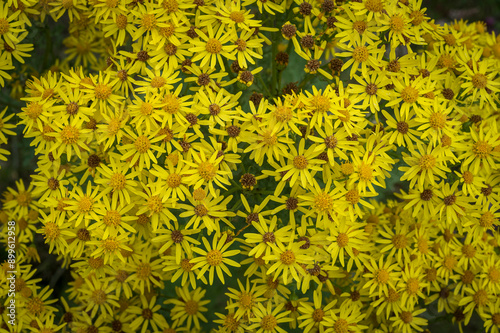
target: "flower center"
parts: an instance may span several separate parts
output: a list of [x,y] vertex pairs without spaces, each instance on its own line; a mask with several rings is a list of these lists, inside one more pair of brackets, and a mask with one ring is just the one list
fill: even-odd
[[413,316],[411,312],[409,311],[402,311],[402,313],[400,315],[401,320],[406,324],[408,324],[412,322],[413,318]]
[[95,96],[97,99],[104,100],[108,98],[111,94],[112,92],[111,88],[107,85],[102,83],[100,83],[95,86]]
[[148,198],[147,203],[150,210],[155,213],[162,211],[163,207],[163,203],[161,198],[158,196],[152,196]]
[[156,25],[156,18],[154,14],[144,14],[143,18],[142,16],[141,24],[144,29],[148,31],[153,29]]
[[433,113],[430,117],[430,125],[435,129],[441,129],[445,127],[446,125],[447,120],[445,115],[441,113]]
[[179,175],[175,173],[171,173],[167,178],[167,185],[172,188],[176,188],[176,187],[180,186],[182,179],[183,178]]
[[367,27],[367,23],[364,21],[355,21],[353,24],[354,31],[355,29],[359,34],[363,34]]
[[244,12],[242,11],[234,11],[236,12],[231,12],[229,18],[236,23],[241,23],[245,21]]
[[193,300],[189,300],[185,302],[185,311],[187,315],[193,316],[197,314],[198,310],[198,302],[197,302]]
[[396,249],[401,249],[406,247],[407,243],[407,239],[405,235],[399,234],[393,236],[392,241],[393,244]]
[[476,156],[477,157],[481,159],[488,157],[493,149],[492,148],[490,144],[487,143],[489,142],[483,141],[477,141],[473,146],[473,152]]
[[352,56],[355,61],[359,62],[363,62],[367,61],[369,57],[369,53],[367,48],[364,46],[357,46],[353,51],[353,52]]
[[239,301],[241,305],[244,309],[250,309],[253,307],[253,303],[254,304],[252,295],[246,292],[242,292],[240,296]]
[[419,93],[417,89],[411,86],[406,86],[401,92],[401,97],[403,100],[405,102],[410,104],[416,102],[419,96]]
[[419,166],[420,164],[421,169],[426,170],[432,169],[434,166],[436,161],[434,156],[433,156],[429,154],[422,156],[419,161]]
[[94,302],[96,304],[100,305],[106,302],[107,298],[106,292],[100,289],[96,289],[98,290],[94,290],[92,294],[92,299]]
[[212,163],[208,162],[203,162],[199,164],[198,170],[200,177],[206,181],[210,181],[213,180],[216,174],[216,169],[214,165]]
[[128,20],[126,16],[122,14],[118,14],[116,18],[116,26],[121,30],[125,29],[128,23]]
[[280,256],[280,261],[286,265],[292,265],[295,261],[295,254],[290,250],[285,250]]
[[217,54],[221,52],[222,48],[222,43],[216,39],[215,38],[211,38],[207,41],[206,48],[205,46],[206,51],[213,54]]
[[73,126],[69,125],[64,127],[60,134],[61,138],[61,139],[65,144],[69,145],[74,144],[78,141],[80,134],[79,129]]
[[144,135],[140,135],[142,136],[138,136],[134,143],[135,147],[138,152],[142,154],[147,152],[149,150],[150,146],[151,145],[149,139]]
[[365,8],[369,11],[377,13],[377,12],[381,12],[383,9],[383,5],[382,0],[366,0],[365,3]]
[[315,201],[314,205],[315,209],[321,212],[325,212],[333,209],[334,204],[333,200],[328,193],[324,192],[321,192],[315,197]]
[[371,180],[373,175],[373,171],[370,165],[363,163],[362,163],[359,168],[359,178],[365,181],[369,181]]
[[264,331],[265,330],[273,331],[276,326],[277,326],[277,319],[272,315],[267,315],[263,317],[261,321],[261,327]]
[[348,245],[349,239],[348,235],[345,233],[339,233],[336,239],[337,243],[339,247],[343,248]]
[[376,272],[375,277],[378,283],[380,284],[384,284],[388,282],[390,277],[390,276],[386,269],[381,269]]
[[480,289],[474,294],[473,299],[477,306],[485,306],[488,302],[488,295],[486,291],[482,289]]
[[179,110],[180,106],[180,104],[177,96],[171,94],[167,94],[169,95],[166,95],[163,101],[163,102],[165,105],[163,108],[166,112],[170,114],[174,114]]
[[126,180],[126,176],[120,173],[116,173],[111,176],[109,185],[113,188],[114,191],[118,191],[123,189],[125,188]]
[[349,326],[348,321],[342,318],[339,318],[335,323],[333,327],[335,332],[336,333],[346,333],[350,332],[349,330]]
[[495,221],[495,219],[494,214],[488,211],[483,214],[482,215],[479,220],[479,223],[481,227],[490,228],[492,227]]
[[217,266],[221,264],[223,260],[223,258],[222,254],[219,250],[215,249],[213,249],[207,253],[206,258],[209,265],[213,266]]
[[0,35],[2,35],[8,32],[10,27],[10,25],[7,19],[5,18],[0,18]]
[[108,210],[103,218],[103,221],[107,226],[111,226],[115,227],[119,225],[121,221],[121,215],[118,211],[114,210],[110,210],[109,212]]
[[324,311],[321,309],[315,309],[312,314],[312,317],[315,322],[321,322],[324,316]]
[[400,32],[404,30],[404,20],[399,16],[392,16],[390,20],[390,27],[392,31],[396,32]]
[[44,231],[46,238],[53,240],[57,239],[58,238],[60,234],[60,230],[56,223],[51,222],[47,222],[44,228]]
[[308,162],[305,156],[301,155],[296,157],[293,160],[293,164],[295,168],[302,170],[306,168],[307,168]]

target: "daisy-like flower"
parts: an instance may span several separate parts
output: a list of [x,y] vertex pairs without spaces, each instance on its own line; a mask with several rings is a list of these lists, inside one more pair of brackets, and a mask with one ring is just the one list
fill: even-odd
[[129,274],[126,280],[128,282],[132,285],[132,289],[137,291],[143,294],[152,291],[155,287],[162,289],[164,286],[162,268],[162,259],[153,256],[151,248],[143,245],[140,252],[139,250],[137,256],[134,256],[126,270]]
[[495,139],[498,135],[495,127],[486,130],[481,126],[478,133],[476,130],[470,129],[471,140],[467,142],[467,150],[460,155],[458,159],[462,161],[462,166],[466,167],[470,165],[470,170],[475,174],[477,174],[480,168],[484,168],[487,172],[491,172],[492,169],[498,169],[495,160],[499,157],[498,153],[495,149],[500,143]]
[[200,328],[200,321],[207,323],[207,318],[201,313],[209,310],[204,306],[211,302],[208,300],[201,300],[205,296],[206,290],[201,288],[197,288],[192,291],[188,290],[187,286],[181,287],[183,288],[176,287],[176,294],[178,295],[178,299],[170,299],[165,302],[174,304],[174,307],[171,311],[171,317],[174,321],[173,326],[181,325],[185,322],[186,323],[184,327],[189,331],[193,325],[199,330]]
[[91,81],[82,82],[83,90],[86,94],[86,98],[93,101],[90,107],[92,108],[97,107],[98,110],[103,113],[109,113],[109,106],[116,108],[118,104],[124,97],[121,96],[114,93],[116,81],[112,81],[110,72],[102,73],[104,72],[99,72],[96,76],[90,75]]
[[394,326],[403,333],[422,332],[427,325],[427,319],[419,317],[418,316],[427,310],[425,308],[412,310],[410,308],[404,307],[399,316],[395,316],[390,318]]
[[378,262],[372,257],[365,265],[369,272],[363,275],[364,277],[370,279],[363,285],[363,289],[369,288],[369,293],[371,296],[376,295],[381,296],[383,295],[388,296],[389,288],[396,289],[396,286],[399,279],[400,274],[398,270],[399,267],[397,263],[392,264],[392,260],[390,258],[385,261],[384,256],[380,256]]
[[118,297],[112,293],[113,287],[109,285],[109,281],[99,279],[95,277],[92,277],[86,280],[86,284],[87,288],[83,290],[89,301],[85,310],[85,311],[89,312],[90,316],[93,317],[98,313],[104,317],[112,316],[113,312],[112,307],[119,307],[118,301]]
[[257,288],[255,282],[250,288],[250,283],[247,277],[246,286],[245,288],[238,278],[238,282],[239,290],[232,288],[228,288],[229,293],[225,293],[230,299],[234,300],[234,303],[231,302],[225,309],[232,309],[237,308],[234,314],[234,318],[238,320],[245,316],[249,318],[254,317],[258,314],[258,304],[263,301],[265,301],[265,297],[261,297],[265,290],[261,288]]
[[429,99],[425,98],[425,94],[434,91],[433,87],[429,85],[429,81],[428,78],[423,78],[419,76],[415,79],[413,81],[408,73],[404,73],[403,77],[393,79],[392,81],[395,87],[396,92],[399,96],[388,102],[386,106],[390,107],[401,104],[400,111],[402,115],[407,115],[412,109],[418,115],[423,107],[430,105],[431,103]]
[[232,110],[238,105],[238,99],[241,95],[241,92],[234,95],[230,93],[225,89],[221,89],[217,92],[213,92],[212,90],[206,90],[199,90],[196,96],[197,106],[202,114],[209,115],[209,120],[205,122],[211,128],[217,124],[224,127],[227,122],[231,121],[232,117],[236,112]]
[[83,119],[74,118],[68,122],[59,122],[58,120],[54,120],[53,124],[55,128],[53,132],[46,133],[50,136],[57,138],[48,152],[52,152],[55,158],[58,158],[65,153],[67,160],[71,159],[72,154],[76,154],[81,159],[82,157],[81,150],[88,151],[90,150],[87,143],[91,138],[91,130],[89,129],[83,128]]
[[467,65],[462,67],[466,70],[461,76],[466,82],[462,83],[461,88],[466,89],[462,92],[462,96],[470,96],[472,91],[471,101],[476,101],[478,95],[481,109],[486,101],[492,106],[496,104],[488,91],[496,93],[500,91],[499,86],[500,84],[496,78],[498,71],[491,71],[490,60],[484,60],[479,62],[473,61],[471,68]]
[[196,30],[201,40],[194,40],[192,45],[195,45],[188,50],[196,55],[191,60],[194,62],[201,60],[200,67],[202,67],[206,64],[210,64],[210,67],[215,68],[216,63],[218,63],[221,69],[225,70],[224,63],[222,57],[233,61],[236,57],[231,53],[238,45],[224,45],[233,38],[230,33],[227,33],[225,25],[220,25],[215,34],[212,25],[207,25],[207,34],[200,30]]
[[413,237],[414,231],[408,231],[408,225],[397,220],[395,226],[386,224],[381,228],[379,230],[380,235],[378,240],[376,241],[377,243],[386,244],[380,251],[382,253],[390,251],[388,255],[390,258],[396,257],[399,264],[410,261],[410,245],[412,237]]
[[375,68],[379,68],[383,66],[382,56],[383,50],[377,47],[379,42],[369,40],[365,35],[361,37],[354,35],[354,41],[353,45],[339,44],[338,47],[346,51],[336,54],[341,57],[348,57],[349,59],[343,65],[341,70],[343,71],[351,67],[350,74],[350,78],[353,78],[358,71],[359,67],[361,67],[361,73],[365,75],[368,73],[368,66]]
[[299,48],[295,48],[298,55],[307,61],[307,62],[304,68],[304,71],[309,74],[315,74],[318,72],[323,75],[326,79],[333,80],[333,76],[321,68],[321,62],[320,60],[325,49],[327,42],[325,41],[319,46],[314,44],[314,53],[311,52],[307,53],[303,51]]
[[[403,115],[396,109],[394,113],[394,117],[386,111],[382,109],[382,112],[386,119],[387,129],[386,128],[387,133],[384,138],[387,138],[390,144],[395,143],[399,146],[403,146],[408,148],[411,150],[415,150],[414,144],[423,142],[421,141],[422,133],[417,130],[414,129],[418,124],[414,116],[413,112]],[[392,131],[387,130],[390,128]]]
[[300,283],[299,273],[304,276],[306,273],[302,265],[313,263],[313,258],[306,254],[306,250],[300,247],[304,244],[304,241],[294,242],[294,237],[292,236],[286,247],[283,243],[271,244],[273,250],[272,254],[263,258],[265,260],[273,261],[272,266],[268,269],[266,274],[274,274],[274,280],[280,276],[283,276],[283,281],[285,285],[289,283],[289,274],[298,283]]
[[[349,223],[346,218],[342,218],[338,227],[335,223],[330,225],[330,235],[326,238],[330,243],[327,248],[328,253],[330,253],[333,263],[336,263],[338,258],[342,267],[345,267],[345,256],[352,258],[356,258],[354,252],[364,251],[368,250],[368,246],[366,242],[365,230],[360,228],[364,226],[357,223]],[[353,262],[351,259],[347,266],[347,271],[350,271],[352,267]]]
[[103,231],[102,237],[105,239],[109,236],[117,236],[118,233],[124,234],[131,233],[135,233],[136,231],[129,223],[137,218],[129,213],[129,211],[134,208],[134,204],[126,204],[125,202],[116,200],[109,200],[107,195],[102,196],[99,204],[95,209],[96,214],[98,214],[99,218],[96,222],[89,226],[88,230],[92,230],[98,228]]
[[339,42],[342,43],[348,42],[349,46],[353,44],[354,40],[353,35],[358,35],[358,37],[366,36],[367,39],[371,41],[375,41],[379,39],[376,34],[377,30],[377,26],[372,20],[371,22],[367,20],[367,14],[356,14],[355,16],[349,6],[346,6],[345,5],[343,15],[334,16],[336,20],[335,25],[340,31],[336,34],[336,38],[339,38]]
[[470,198],[464,196],[462,192],[458,190],[459,181],[458,180],[451,184],[442,182],[440,185],[440,191],[439,196],[442,200],[438,207],[436,207],[436,211],[439,211],[440,217],[443,217],[444,213],[446,217],[446,221],[449,226],[457,225],[461,231],[462,225],[461,221],[464,217],[466,212],[470,207],[470,203],[469,205]]
[[220,231],[220,220],[230,226],[232,226],[228,219],[229,218],[235,216],[235,214],[227,210],[227,205],[231,200],[233,196],[231,195],[227,197],[220,195],[220,190],[217,190],[214,196],[211,192],[204,200],[199,201],[191,197],[187,197],[192,205],[187,205],[183,204],[179,205],[179,209],[185,210],[179,216],[182,218],[187,217],[191,217],[185,226],[185,228],[191,228],[198,229],[201,223],[201,229],[206,228],[209,235],[215,230],[218,234]]
[[360,311],[360,307],[358,307],[355,303],[350,305],[342,304],[339,308],[330,310],[330,314],[334,330],[337,328],[357,333],[362,332],[368,328],[360,323],[366,315]]
[[274,307],[271,301],[268,301],[265,307],[262,303],[258,303],[258,314],[256,317],[250,318],[251,323],[248,327],[248,329],[256,330],[256,333],[286,333],[286,331],[279,326],[280,323],[284,323],[292,321],[292,318],[287,317],[290,311],[281,312],[285,304],[281,303]]
[[167,324],[165,318],[158,312],[161,308],[161,304],[157,304],[157,297],[153,296],[149,301],[144,295],[140,295],[141,306],[132,306],[127,309],[127,312],[137,315],[136,316],[135,320],[130,323],[130,327],[137,332],[145,333],[150,328],[155,331],[161,330],[165,328]]
[[126,162],[121,162],[119,154],[109,154],[109,161],[108,165],[102,163],[97,167],[98,175],[94,181],[104,187],[104,192],[107,193],[111,192],[111,199],[114,201],[118,201],[129,204],[131,203],[131,195],[133,196],[136,183],[133,179],[138,176],[139,170],[131,171]]
[[87,228],[91,220],[98,220],[99,218],[96,211],[96,206],[100,201],[103,194],[100,190],[99,186],[92,187],[91,183],[88,182],[85,194],[80,186],[76,186],[70,194],[73,199],[69,202],[67,207],[65,209],[73,212],[73,214],[69,219],[69,221],[74,223],[75,227],[78,227],[83,220]]
[[204,185],[207,185],[210,193],[216,198],[218,195],[214,187],[214,183],[218,186],[226,189],[224,185],[229,185],[231,184],[227,178],[228,172],[220,169],[219,164],[225,156],[218,156],[218,152],[213,153],[207,157],[203,149],[198,153],[192,154],[193,162],[185,160],[192,168],[189,172],[190,175],[185,178],[186,182],[195,187],[193,188],[198,188]]
[[197,229],[190,230],[184,229],[180,229],[177,221],[174,221],[174,226],[173,230],[167,229],[159,229],[158,232],[159,236],[154,237],[151,241],[154,243],[160,243],[161,246],[158,251],[160,254],[164,253],[168,250],[174,245],[175,251],[175,256],[176,262],[178,265],[181,261],[181,256],[184,251],[188,256],[192,256],[192,245],[200,245],[200,242],[189,236],[199,232],[201,230]]
[[[291,226],[285,226],[277,230],[276,231],[277,217],[275,216],[271,219],[270,223],[263,218],[259,217],[257,221],[252,221],[252,224],[259,233],[258,234],[252,233],[248,233],[244,234],[245,242],[249,244],[253,244],[258,243],[258,245],[254,245],[248,254],[250,256],[254,256],[259,258],[263,256],[270,256],[272,249],[271,244],[282,244],[290,241],[291,231]],[[269,260],[265,260],[266,264]]]
[[176,271],[172,274],[168,272],[167,279],[170,278],[170,282],[175,283],[181,277],[181,285],[184,286],[189,284],[194,290],[196,287],[196,282],[199,280],[205,284],[209,284],[204,276],[199,276],[198,278],[199,269],[193,269],[194,264],[189,261],[193,259],[192,253],[191,255],[184,255],[184,252],[181,252],[181,259],[178,264],[174,256],[162,256],[164,269],[162,270],[167,272]]
[[489,290],[482,287],[474,281],[471,287],[465,288],[466,295],[459,302],[458,306],[465,306],[463,311],[465,315],[465,324],[467,325],[473,313],[477,311],[480,314],[482,314],[490,304],[494,302],[494,296]]
[[323,226],[328,226],[329,218],[337,219],[339,214],[342,213],[346,203],[339,200],[344,194],[345,190],[341,184],[333,181],[329,179],[322,190],[316,181],[308,189],[312,191],[306,195],[299,195],[299,198],[304,201],[298,205],[314,208],[305,215],[306,217],[315,214],[316,218],[316,225],[321,228]]
[[324,161],[314,158],[319,154],[315,149],[315,145],[310,146],[306,151],[305,148],[305,140],[301,138],[298,151],[294,145],[288,145],[290,153],[286,153],[285,157],[289,158],[289,164],[275,171],[280,172],[287,172],[283,179],[284,180],[290,179],[290,187],[294,185],[296,181],[300,181],[301,187],[306,188],[315,182],[313,178],[314,173],[323,169],[318,165],[324,163]]
[[120,147],[123,152],[121,159],[129,161],[129,166],[134,166],[137,162],[138,169],[143,170],[145,166],[148,170],[150,167],[152,162],[156,164],[157,162],[157,157],[155,157],[154,152],[158,154],[165,153],[165,150],[157,143],[162,140],[164,136],[155,136],[159,130],[153,132],[149,132],[141,128],[136,128],[137,133],[127,129],[128,137],[131,142]]
[[36,232],[44,235],[45,243],[49,245],[49,251],[52,252],[55,248],[55,252],[63,254],[67,252],[68,248],[67,240],[76,236],[71,227],[71,223],[70,223],[64,219],[64,215],[61,215],[58,217],[53,213],[47,216],[42,210],[40,220],[43,224],[43,227]]
[[19,42],[18,34],[23,32],[25,21],[15,19],[21,14],[21,10],[16,10],[10,13],[9,7],[9,3],[5,1],[4,5],[0,5],[0,34],[5,42],[14,50]]
[[[150,172],[159,178],[167,187],[165,195],[172,198],[176,202],[178,197],[181,201],[186,201],[186,195],[188,198],[191,194],[186,186],[185,177],[188,173],[189,166],[185,164],[184,160],[180,159],[174,167],[173,163],[167,159],[166,168],[163,168],[158,165],[153,165],[154,169]],[[175,208],[175,203],[173,203],[173,207]]]
[[484,324],[485,332],[497,333],[500,332],[500,301],[498,298],[494,303],[493,301],[488,304],[488,307],[482,315],[482,317],[484,320]]
[[224,273],[230,276],[232,276],[226,265],[234,267],[240,267],[241,265],[233,260],[228,258],[237,254],[240,253],[240,250],[234,250],[226,251],[233,242],[226,242],[227,238],[227,233],[223,233],[219,240],[215,234],[212,241],[212,247],[204,236],[202,240],[206,250],[199,248],[193,248],[194,252],[200,255],[200,256],[190,260],[190,262],[195,264],[194,269],[200,269],[198,277],[203,276],[208,270],[209,274],[209,282],[212,286],[214,279],[214,272],[216,272],[219,279],[224,284]]
[[142,205],[136,213],[136,215],[146,214],[151,219],[151,223],[154,233],[165,224],[167,228],[171,228],[171,224],[170,221],[176,221],[177,219],[170,211],[172,204],[172,199],[164,195],[165,189],[160,183],[155,183],[154,185],[141,183],[142,191],[136,192],[138,196],[142,197],[141,201]]
[[258,38],[254,38],[255,29],[250,30],[242,30],[238,38],[234,42],[237,46],[234,51],[235,57],[238,63],[241,68],[249,68],[248,63],[255,64],[255,59],[262,59],[262,55],[255,51],[262,47],[262,43],[265,40]]
[[438,154],[440,148],[435,148],[431,145],[425,146],[417,142],[418,151],[413,149],[411,152],[411,156],[404,154],[403,157],[408,166],[398,168],[405,173],[401,178],[401,180],[410,180],[410,187],[413,187],[416,183],[419,190],[422,191],[426,185],[436,186],[436,180],[441,179],[446,179],[446,172],[452,172],[446,165],[447,158]]
[[298,311],[302,314],[297,318],[301,323],[299,324],[299,328],[303,328],[303,332],[306,333],[312,331],[326,332],[329,329],[326,327],[332,327],[333,323],[331,317],[329,316],[329,312],[337,302],[335,299],[328,303],[327,305],[323,306],[322,301],[322,297],[321,284],[313,293],[313,303],[307,302],[302,302],[298,308]]

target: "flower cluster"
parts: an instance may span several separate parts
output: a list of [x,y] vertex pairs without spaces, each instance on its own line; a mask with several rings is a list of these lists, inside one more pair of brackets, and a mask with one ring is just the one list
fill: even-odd
[[[462,330],[476,313],[488,333],[500,331],[500,166],[499,100],[500,38],[486,31],[485,24],[459,21],[439,26],[427,16],[420,0],[225,0],[65,0],[59,1],[9,0],[0,5],[0,79],[23,104],[19,111],[10,107],[0,112],[0,143],[4,144],[16,125],[7,123],[16,114],[25,139],[33,146],[37,164],[28,186],[21,180],[2,194],[0,216],[4,231],[9,220],[16,221],[18,326],[9,326],[6,308],[1,306],[1,332],[291,332],[420,332],[435,318],[445,318]],[[24,42],[33,25],[68,24],[60,57],[48,70],[22,82],[22,65],[34,47]],[[52,297],[54,289],[35,276],[41,261],[37,234],[72,279]],[[7,272],[11,270],[6,261],[0,270],[0,301],[8,304]],[[0,159],[6,160],[9,151],[0,148]],[[7,244],[7,232],[2,232],[1,241]]]

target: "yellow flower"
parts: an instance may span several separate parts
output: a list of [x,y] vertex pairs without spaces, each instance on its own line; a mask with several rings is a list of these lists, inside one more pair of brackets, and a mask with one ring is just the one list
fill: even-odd
[[397,263],[392,264],[392,259],[384,259],[384,256],[379,256],[378,262],[372,257],[369,262],[366,263],[366,268],[368,269],[368,273],[364,274],[364,277],[370,279],[363,285],[363,289],[369,288],[370,297],[378,295],[379,297],[383,295],[388,296],[389,292],[389,288],[396,289],[397,283],[399,281],[400,277],[399,267]]
[[237,250],[226,251],[232,243],[232,241],[226,243],[227,235],[225,232],[219,240],[215,234],[212,241],[212,247],[204,236],[202,240],[206,250],[198,248],[193,248],[193,251],[200,255],[200,256],[190,260],[190,262],[196,265],[191,269],[196,269],[200,268],[200,272],[198,273],[198,277],[203,276],[208,270],[209,274],[209,282],[212,286],[214,279],[214,272],[216,272],[220,281],[224,284],[224,273],[230,276],[232,276],[226,265],[236,267],[240,267],[241,265],[233,260],[228,258],[241,252]]
[[218,63],[221,69],[225,70],[224,62],[222,57],[233,61],[236,57],[231,53],[238,45],[225,45],[231,38],[232,34],[227,32],[225,25],[220,25],[215,34],[212,25],[207,25],[207,34],[200,30],[196,30],[196,31],[202,40],[193,40],[193,46],[188,50],[196,55],[192,59],[193,63],[201,60],[200,67],[202,67],[209,62],[210,67],[215,67],[216,63]]
[[176,287],[176,293],[180,299],[173,299],[166,301],[175,305],[171,312],[171,317],[174,321],[173,326],[182,325],[185,321],[187,330],[189,330],[193,325],[198,329],[200,329],[200,321],[207,322],[207,320],[202,313],[208,310],[205,305],[211,302],[208,300],[202,300],[206,292],[207,291],[199,287],[192,291],[188,291],[187,286],[181,287],[183,288]]
[[361,38],[357,35],[354,35],[354,41],[353,45],[339,44],[338,47],[346,51],[336,54],[341,57],[349,57],[350,59],[345,62],[342,67],[342,71],[350,67],[351,67],[350,74],[350,78],[353,78],[358,71],[358,69],[361,65],[361,73],[365,75],[368,71],[368,66],[375,68],[379,68],[383,66],[382,51],[378,46],[379,42],[370,41],[364,34]]
[[277,332],[282,333],[286,333],[286,331],[279,326],[280,323],[284,323],[292,321],[292,318],[288,318],[287,315],[291,312],[289,311],[281,312],[284,306],[283,302],[277,306],[273,308],[272,302],[268,301],[265,307],[262,303],[258,303],[258,315],[249,319],[253,324],[249,325],[247,329],[257,329],[256,333],[273,333]]
[[238,278],[238,282],[239,290],[232,288],[228,288],[229,293],[225,293],[229,298],[235,300],[235,303],[232,303],[227,306],[226,305],[226,309],[236,309],[233,317],[237,320],[241,319],[245,317],[250,318],[258,315],[258,304],[266,299],[260,296],[265,292],[261,287],[257,289],[255,283],[250,288],[250,283],[247,277],[246,286],[245,288]]
[[139,327],[141,333],[147,332],[149,327],[155,331],[165,329],[167,325],[165,318],[159,312],[162,306],[159,304],[157,304],[157,297],[153,296],[149,301],[144,295],[140,295],[141,306],[132,306],[127,309],[127,312],[136,315],[136,318],[130,324],[130,328],[139,333]]
[[332,327],[333,323],[332,319],[329,314],[330,311],[334,306],[337,302],[337,300],[333,300],[323,307],[322,300],[322,296],[321,285],[313,293],[313,303],[307,302],[302,302],[298,308],[298,310],[302,315],[297,318],[301,323],[299,324],[299,328],[303,328],[303,332],[305,333],[309,332],[313,330],[325,331],[328,329],[325,327]]
[[416,317],[426,311],[426,309],[421,309],[411,310],[411,308],[403,307],[403,309],[399,315],[400,316],[395,316],[390,318],[394,323],[393,325],[395,326],[403,333],[421,332],[425,329],[423,327],[427,326],[427,319],[419,317]]
[[112,294],[113,287],[109,285],[109,281],[99,279],[95,277],[92,277],[86,280],[86,287],[83,291],[88,298],[88,302],[85,311],[89,312],[90,317],[95,317],[97,313],[103,316],[104,318],[112,315],[113,313],[112,307],[119,307],[117,296]]
[[292,236],[286,247],[283,243],[269,243],[273,250],[272,254],[264,256],[263,260],[275,261],[268,270],[266,274],[274,274],[273,277],[275,279],[282,275],[285,286],[289,281],[288,276],[290,275],[298,283],[300,283],[301,279],[298,274],[305,275],[306,273],[302,265],[314,262],[313,258],[306,254],[305,250],[301,248],[305,241],[294,242],[294,237]]

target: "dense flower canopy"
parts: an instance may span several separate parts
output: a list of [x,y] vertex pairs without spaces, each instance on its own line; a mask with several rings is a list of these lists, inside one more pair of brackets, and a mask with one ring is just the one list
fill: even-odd
[[[488,333],[500,331],[500,171],[499,94],[500,38],[486,31],[485,24],[460,21],[438,25],[426,13],[421,0],[139,0],[10,0],[0,3],[0,83],[21,106],[0,109],[0,144],[6,144],[17,128],[33,147],[35,166],[29,184],[21,179],[1,195],[2,241],[7,245],[9,221],[15,221],[17,326],[10,326],[3,306],[0,332],[292,332],[420,332],[438,315],[462,331],[475,313]],[[34,53],[32,31],[64,25],[63,49],[40,74],[25,64]],[[41,268],[40,246],[52,253],[71,278],[61,286],[49,286],[34,275]],[[0,300],[9,303],[8,271],[12,270],[6,261],[1,270]],[[0,160],[8,160],[10,152],[0,147]]]

